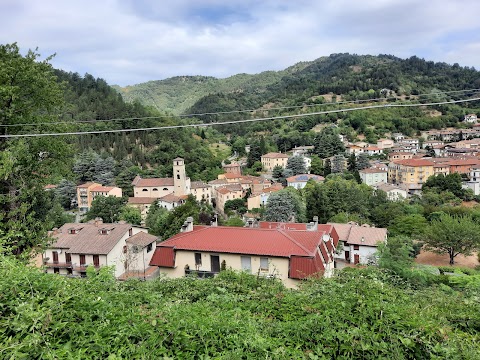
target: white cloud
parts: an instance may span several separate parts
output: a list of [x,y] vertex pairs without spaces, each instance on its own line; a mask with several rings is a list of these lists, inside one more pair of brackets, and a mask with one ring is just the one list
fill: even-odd
[[132,0],[80,1],[45,0],[40,2],[31,0],[15,1],[4,0],[0,5],[0,21],[2,25],[0,43],[16,42],[24,49],[38,47],[42,54],[58,53],[53,65],[69,71],[88,72],[109,82],[124,85],[174,76],[197,74],[223,77],[242,72],[254,73],[267,70],[280,70],[299,61],[310,60],[333,53],[344,52],[375,55],[381,53],[406,57],[414,55],[437,61],[457,62],[462,65],[480,67],[480,49],[476,40],[479,28],[476,17],[480,9],[480,3],[474,0],[422,2],[407,0],[401,2],[390,0],[365,0],[361,2],[351,0],[323,1],[263,1],[177,0],[166,6],[165,2]]

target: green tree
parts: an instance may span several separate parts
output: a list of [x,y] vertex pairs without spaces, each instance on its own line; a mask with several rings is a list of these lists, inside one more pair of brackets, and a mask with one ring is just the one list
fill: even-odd
[[284,169],[279,165],[275,165],[272,170],[272,178],[277,182],[281,182],[283,177],[283,171]]
[[120,216],[120,220],[126,221],[127,223],[135,225],[141,225],[142,218],[140,210],[138,208],[131,206],[125,206],[122,210]]
[[247,210],[246,206],[246,202],[244,198],[240,198],[238,199],[228,200],[225,202],[224,209],[225,213],[228,213],[235,212],[238,214],[243,214],[248,211]]
[[168,210],[164,208],[159,206],[157,202],[154,202],[150,207],[147,216],[146,221],[146,225],[149,229],[149,233],[156,235],[160,235],[167,224],[167,219],[169,214]]
[[356,155],[353,153],[352,152],[348,158],[347,163],[347,170],[353,173],[354,172],[357,170],[357,166]]
[[73,182],[62,178],[54,190],[55,196],[58,200],[61,205],[66,209],[70,209],[72,207],[72,203],[76,202],[76,194],[77,196],[76,186]]
[[368,154],[364,153],[360,153],[357,158],[356,161],[356,169],[359,170],[365,169],[370,167],[370,162]]
[[462,187],[462,176],[458,173],[451,174],[445,175],[442,174],[430,176],[422,187],[422,191],[434,191],[437,193],[439,193],[447,191],[453,193],[457,197],[462,199],[465,195],[465,191]]
[[315,174],[319,175],[323,174],[324,171],[323,162],[317,155],[312,155],[311,158],[310,174]]
[[432,220],[430,224],[425,230],[423,237],[427,248],[441,254],[448,253],[450,260],[450,264],[453,265],[455,257],[460,254],[467,256],[472,254],[472,252],[480,248],[480,225],[472,220],[471,217],[463,216],[462,217],[452,216],[448,214],[441,214],[438,219]]
[[[71,147],[63,138],[41,137],[12,139],[0,138],[0,245],[5,252],[17,255],[24,254],[29,255],[32,248],[47,242],[46,234],[50,223],[46,221],[48,199],[43,188],[51,179],[64,177],[71,165],[70,159]],[[50,63],[51,57],[39,62],[39,54],[31,50],[23,57],[16,44],[0,45],[0,125],[8,125],[8,135],[17,135],[27,131],[24,127],[11,126],[22,123],[48,123],[58,120],[56,115],[63,104],[63,88],[58,82]],[[34,128],[33,132],[60,131],[68,127],[45,124]],[[0,135],[7,135],[7,127],[0,126]]]
[[315,147],[315,152],[321,159],[327,158],[345,151],[344,145],[335,131],[333,127],[327,127],[323,129],[315,139],[314,143]]
[[97,218],[97,217],[102,218],[103,222],[108,223],[113,223],[119,221],[122,213],[124,209],[126,203],[126,199],[113,196],[97,196],[92,202],[91,207],[85,215],[85,220],[91,220]]
[[305,203],[301,195],[296,189],[289,187],[271,194],[268,199],[265,208],[265,219],[268,221],[283,222],[287,222],[293,219],[297,222],[302,222],[306,221],[306,212]]
[[303,156],[291,156],[287,161],[286,169],[290,170],[292,174],[293,175],[304,174],[306,173],[305,160]]
[[394,218],[389,227],[389,233],[393,236],[397,236],[401,235],[406,236],[412,238],[419,238],[423,233],[428,224],[427,220],[423,216],[419,214],[407,214],[409,215],[399,216]]
[[345,165],[346,161],[345,157],[341,154],[338,154],[333,157],[331,164],[332,173],[341,173],[345,171],[346,169]]
[[243,227],[245,224],[241,218],[237,216],[232,216],[234,217],[231,217],[227,220],[226,220],[224,225],[228,226],[239,227]]
[[402,276],[408,269],[412,267],[414,258],[410,255],[414,252],[412,239],[407,236],[392,236],[394,237],[389,237],[386,243],[379,244],[377,254],[378,252],[378,263],[379,267],[389,269]]

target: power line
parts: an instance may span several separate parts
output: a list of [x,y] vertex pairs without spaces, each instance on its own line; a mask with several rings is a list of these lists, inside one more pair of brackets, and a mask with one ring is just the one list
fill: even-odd
[[211,123],[190,124],[143,128],[127,129],[75,132],[53,133],[14,134],[16,135],[0,135],[0,138],[17,138],[36,137],[55,136],[78,135],[94,134],[117,133],[157,130],[172,129],[198,127],[202,127],[233,124],[254,122],[298,118],[315,115],[321,115],[333,113],[348,112],[361,110],[394,107],[415,107],[441,105],[445,104],[462,103],[480,100],[480,98],[475,98],[473,99],[455,100],[431,103],[417,104],[395,104],[373,105],[361,107],[331,110],[309,113],[260,118],[231,121],[226,121]]
[[[175,115],[175,116],[162,115],[158,116],[136,117],[123,118],[101,119],[97,119],[72,121],[59,121],[53,122],[31,123],[9,124],[0,124],[0,127],[11,127],[28,126],[49,125],[72,124],[78,124],[82,123],[91,124],[99,122],[127,121],[138,120],[163,119],[182,118],[187,117],[211,115],[221,115],[262,111],[268,111],[301,108],[317,107],[321,106],[336,105],[370,102],[385,101],[396,99],[400,99],[397,95],[392,97],[378,98],[332,102],[317,104],[307,104],[292,106],[287,106],[264,109],[255,109],[237,110],[217,112],[196,113]],[[472,93],[472,95],[480,91],[480,87],[479,89],[456,90],[441,92],[429,93],[427,94],[411,95],[417,97],[427,96],[429,97],[447,94],[462,93]]]

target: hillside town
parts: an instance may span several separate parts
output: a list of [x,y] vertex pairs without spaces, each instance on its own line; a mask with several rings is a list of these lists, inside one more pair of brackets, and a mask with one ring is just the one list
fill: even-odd
[[[376,264],[376,248],[387,241],[388,229],[355,222],[319,224],[317,215],[311,223],[298,223],[294,217],[284,222],[264,221],[258,214],[258,210],[267,207],[269,197],[287,186],[300,191],[309,183],[323,183],[325,177],[310,173],[311,155],[315,146],[299,146],[286,153],[269,152],[261,156],[262,173],[258,176],[241,174],[246,162],[244,157],[223,165],[224,172],[210,182],[192,181],[187,175],[184,158],[172,159],[173,178],[143,178],[137,175],[132,181],[133,195],[128,198],[127,205],[138,210],[142,220],[140,225],[127,224],[124,220],[117,223],[103,223],[101,218],[82,223],[68,223],[50,233],[55,240],[43,255],[43,264],[49,272],[71,276],[86,277],[86,268],[114,265],[117,279],[137,278],[150,279],[160,276],[181,277],[192,274],[201,277],[210,277],[227,268],[280,279],[287,287],[297,287],[300,280],[313,276],[332,276],[334,269],[364,264]],[[472,131],[462,130],[426,131],[417,138],[408,138],[399,133],[392,134],[391,138],[380,138],[376,144],[361,142],[346,142],[343,136],[339,136],[345,147],[345,152],[323,160],[333,162],[335,157],[341,157],[341,169],[347,169],[347,157],[368,157],[367,165],[358,171],[360,182],[377,191],[384,191],[389,201],[402,201],[411,197],[422,195],[422,187],[429,177],[461,174],[462,186],[475,196],[480,194],[480,159],[477,155],[480,139],[477,135],[476,115],[467,115],[464,122],[473,123]],[[165,239],[149,234],[145,223],[150,207],[155,206],[171,211],[185,204],[190,195],[197,202],[213,206],[216,214],[209,225],[193,225],[193,217],[188,217],[175,235]],[[82,215],[88,212],[97,196],[122,198],[124,191],[120,187],[104,186],[92,181],[76,186],[77,208]],[[242,216],[243,227],[221,226],[217,221],[233,215],[225,208],[235,200],[241,202],[246,209]],[[274,179],[271,174],[280,169],[286,170],[292,157],[302,163],[306,173],[296,174],[283,179]],[[51,191],[55,186],[51,185],[44,188]]]

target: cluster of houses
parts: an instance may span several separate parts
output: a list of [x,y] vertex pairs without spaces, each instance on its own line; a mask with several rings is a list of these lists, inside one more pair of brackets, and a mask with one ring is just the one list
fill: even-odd
[[212,277],[226,268],[279,279],[288,287],[296,287],[300,281],[310,277],[331,276],[335,268],[365,264],[375,260],[375,253],[378,245],[386,241],[388,230],[353,223],[345,224],[319,224],[317,219],[307,224],[293,223],[249,222],[245,228],[220,226],[215,223],[210,226],[201,226],[193,225],[193,218],[187,218],[180,233],[162,242],[156,237],[149,234],[147,229],[124,223],[107,224],[98,219],[85,223],[68,223],[50,233],[53,242],[43,255],[43,263],[48,273],[55,273],[68,276],[85,276],[89,267],[96,269],[106,266],[113,266],[115,276],[121,280],[132,278],[149,279],[163,275],[172,278],[182,277],[191,274],[200,277]]
[[[261,276],[279,278],[287,287],[296,287],[301,280],[314,276],[330,276],[336,268],[374,262],[377,246],[387,240],[387,229],[352,223],[344,224],[319,224],[316,218],[309,224],[261,222],[251,218],[243,228],[219,226],[215,222],[210,226],[196,226],[189,217],[178,234],[163,241],[149,234],[147,228],[124,223],[106,224],[99,219],[84,223],[70,223],[52,231],[53,243],[43,256],[43,262],[47,272],[73,276],[85,276],[88,267],[113,266],[117,279],[133,277],[148,279],[163,274],[168,277],[180,277],[191,274],[202,277],[212,277],[225,268],[246,271]],[[346,153],[358,155],[363,153],[371,156],[386,154],[387,160],[370,161],[370,167],[358,171],[363,183],[386,192],[390,200],[398,200],[420,192],[423,185],[431,175],[459,173],[466,179],[464,186],[472,189],[476,195],[480,194],[480,128],[475,114],[465,116],[465,121],[474,124],[472,129],[451,129],[425,132],[422,139],[406,137],[399,133],[393,133],[391,139],[379,139],[376,145],[363,142],[346,143]],[[240,163],[224,164],[224,173],[211,182],[192,181],[186,175],[184,159],[173,159],[173,176],[169,178],[142,178],[138,176],[132,181],[133,195],[128,201],[129,205],[139,208],[144,219],[153,203],[170,210],[184,203],[190,194],[198,201],[215,205],[217,211],[223,215],[226,201],[245,198],[249,210],[264,206],[271,194],[284,188],[281,184],[274,183],[266,177],[242,175]],[[81,211],[87,211],[96,196],[122,196],[122,189],[90,182],[77,186],[77,203]],[[270,173],[275,166],[286,167],[290,155],[279,153],[268,153],[261,156],[263,169]],[[324,177],[308,173],[286,178],[287,185],[301,190],[309,180],[321,182]],[[308,154],[313,150],[313,146],[294,147],[292,156],[303,156],[307,170],[311,163]]]

